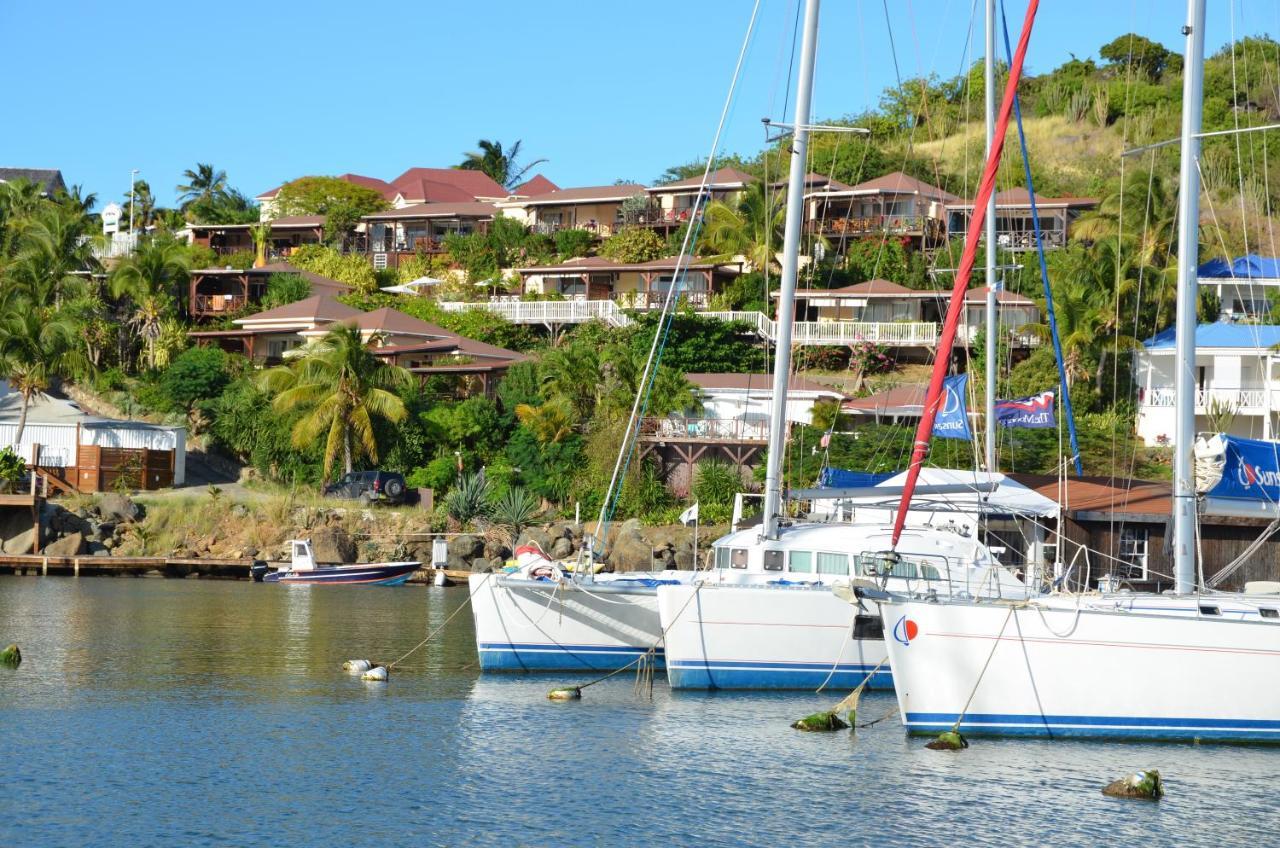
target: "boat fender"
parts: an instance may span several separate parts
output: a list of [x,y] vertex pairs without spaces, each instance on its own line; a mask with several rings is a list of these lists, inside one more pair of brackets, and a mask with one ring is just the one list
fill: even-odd
[[361,680],[371,682],[386,682],[388,679],[388,672],[386,666],[376,666],[364,672],[361,676]]
[[373,665],[369,660],[363,659],[346,660],[343,664],[343,669],[353,675],[361,674],[371,669]]
[[1164,785],[1158,770],[1154,769],[1148,769],[1112,782],[1102,789],[1102,794],[1111,797],[1157,801],[1165,795]]

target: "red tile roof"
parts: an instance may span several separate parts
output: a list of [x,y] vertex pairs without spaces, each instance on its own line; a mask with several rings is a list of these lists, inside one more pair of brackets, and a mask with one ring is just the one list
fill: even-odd
[[868,180],[851,187],[851,192],[913,193],[930,198],[940,199],[949,202],[959,199],[942,189],[901,172],[894,172]]
[[[1079,197],[1048,197],[1037,194],[1036,201],[1038,208],[1065,207],[1077,207],[1096,206],[1099,202],[1097,198]],[[996,193],[996,203],[998,207],[1017,208],[1030,208],[1030,198],[1029,193],[1025,187],[1017,187]],[[957,198],[946,205],[964,208],[973,206],[973,201]]]
[[508,191],[481,171],[447,168],[424,168],[418,167],[409,169],[392,181],[392,185],[405,200],[411,203],[436,202],[465,202],[479,200],[483,198],[496,199],[506,198]]
[[[1007,290],[999,290],[997,294],[997,302],[1005,304],[1028,305],[1034,305],[1035,301],[1031,299]],[[986,302],[988,287],[971,288],[967,291],[965,299],[966,303],[971,303],[977,301]],[[949,299],[950,291],[938,291],[939,295]]]
[[895,416],[918,416],[922,413],[925,394],[927,388],[926,384],[909,383],[891,388],[865,397],[848,400],[842,405],[842,409],[849,412],[864,414]]
[[509,192],[512,196],[527,197],[559,190],[560,187],[541,174],[538,174],[517,186]]
[[[1171,513],[1172,485],[1168,483],[1099,476],[1066,477],[1066,502],[1062,505],[1071,512],[1098,512],[1165,516]],[[1008,476],[1057,502],[1062,497],[1057,476],[1015,473]]]

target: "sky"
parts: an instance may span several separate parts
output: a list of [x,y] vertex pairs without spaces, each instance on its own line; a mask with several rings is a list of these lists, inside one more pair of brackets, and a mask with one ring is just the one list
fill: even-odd
[[[446,3],[254,2],[0,2],[0,70],[8,81],[0,166],[61,169],[67,182],[97,193],[102,203],[127,196],[131,169],[138,169],[161,205],[172,205],[182,171],[204,161],[226,171],[231,185],[253,196],[303,174],[358,173],[390,181],[411,166],[455,166],[480,138],[522,142],[526,160],[549,159],[536,168],[562,187],[632,181],[651,183],[669,166],[707,157],[753,6],[753,0],[649,0],[645,2],[495,1],[485,4]],[[822,11],[814,115],[830,119],[872,108],[896,76],[883,0],[827,0]],[[1028,55],[1028,73],[1046,72],[1072,57],[1096,57],[1098,47],[1130,29],[1181,52],[1182,0],[1042,0]],[[782,120],[797,0],[763,0],[720,150],[751,155],[763,145],[762,117]],[[933,72],[947,78],[981,55],[981,21],[967,53],[971,0],[893,0],[887,3],[898,65],[904,78]],[[1280,4],[1273,0],[1211,2],[1206,39],[1212,53],[1238,35],[1280,32]],[[1006,0],[1015,42],[1027,0]]]

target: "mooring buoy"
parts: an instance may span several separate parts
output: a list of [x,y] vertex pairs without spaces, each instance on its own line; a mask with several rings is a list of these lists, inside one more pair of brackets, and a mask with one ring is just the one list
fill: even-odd
[[11,643],[0,652],[0,664],[11,668],[15,668],[19,666],[22,660],[21,652],[19,648],[16,644]]
[[1164,785],[1158,769],[1147,769],[1112,782],[1102,789],[1103,794],[1110,797],[1157,801],[1161,799],[1165,793]]

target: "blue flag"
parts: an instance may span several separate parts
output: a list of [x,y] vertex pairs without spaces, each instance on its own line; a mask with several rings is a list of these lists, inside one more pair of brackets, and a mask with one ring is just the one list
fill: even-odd
[[932,436],[940,438],[972,439],[967,412],[967,386],[968,374],[961,374],[945,378],[943,386],[943,396],[940,407],[934,422]]
[[1235,498],[1266,501],[1273,503],[1280,499],[1280,446],[1277,442],[1246,439],[1234,436],[1222,436],[1226,446],[1225,463],[1221,480],[1207,494],[1212,497]]
[[1054,411],[1054,392],[1044,392],[1035,396],[1010,400],[998,400],[994,403],[996,420],[1002,427],[1051,428],[1056,425]]

